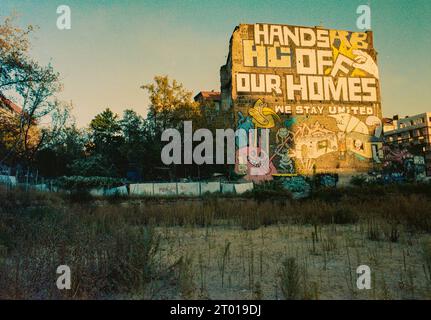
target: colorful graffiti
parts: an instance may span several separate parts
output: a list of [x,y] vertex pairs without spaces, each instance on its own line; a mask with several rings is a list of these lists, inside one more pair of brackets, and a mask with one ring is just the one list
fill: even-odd
[[413,157],[413,155],[406,149],[401,149],[397,147],[384,146],[383,148],[384,154],[384,162],[383,167],[385,168],[391,165],[403,165],[403,164],[405,160]]
[[245,180],[257,182],[268,181],[273,179],[273,175],[277,174],[277,170],[274,165],[268,154],[263,150],[259,147],[250,146],[246,146],[237,150],[236,158],[237,162],[235,166],[235,172],[238,174],[243,175]]
[[308,171],[312,170],[315,163],[314,160],[328,153],[334,152],[338,150],[337,137],[335,132],[327,129],[317,121],[313,125],[309,126],[308,124],[304,123],[298,127],[295,133],[295,143],[294,148],[291,152],[290,156],[298,160],[297,163],[300,164],[303,170]]
[[[273,172],[279,174],[310,173],[314,171],[320,158],[330,154],[335,154],[338,161],[347,161],[350,157],[362,162],[373,159],[377,163],[381,163],[382,153],[381,130],[381,120],[375,116],[369,116],[362,120],[348,113],[327,116],[324,124],[314,118],[304,117],[290,117],[280,124],[279,117],[275,118],[262,101],[259,99],[249,111],[249,116],[245,116],[239,111],[237,127],[248,131],[255,128],[277,128],[271,149],[269,160]],[[241,164],[236,172],[250,177],[247,166]],[[239,154],[243,154],[249,144],[248,139],[247,142],[236,146],[241,150]],[[252,156],[248,161],[251,166],[258,167]],[[253,146],[258,148],[258,143]]]
[[252,25],[241,25],[234,31],[230,53],[232,65],[227,65],[228,78],[232,80],[231,92],[234,110],[243,112],[238,116],[238,127],[261,129],[271,129],[269,140],[269,160],[275,167],[278,175],[355,172],[366,172],[381,165],[383,161],[379,71],[377,64],[372,32],[359,32],[336,30],[331,29],[269,24],[256,24]]
[[398,146],[391,146],[385,145],[382,149],[384,154],[383,165],[383,171],[386,182],[390,182],[394,180],[394,177],[401,177],[403,181],[406,180],[414,180],[418,181],[424,179],[426,176],[426,171],[425,158],[422,156],[416,156],[411,153],[406,149],[399,148]]
[[[247,134],[248,138],[248,134],[251,129],[254,129],[254,124],[251,117],[249,116],[244,116],[241,111],[236,114],[238,115],[237,128],[238,129],[243,129]],[[243,148],[244,147],[248,145],[248,139],[241,139],[237,136],[235,139],[237,149]]]
[[259,98],[255,103],[253,107],[248,110],[249,114],[252,118],[253,125],[257,128],[265,128],[269,129],[275,127],[276,120],[280,121],[280,119],[276,112],[270,108],[264,103]]
[[[373,158],[379,163],[381,155],[377,152],[381,149],[381,141],[374,142],[369,132],[374,130],[369,128],[368,123],[377,127],[374,131],[378,131],[381,124],[380,119],[378,122],[372,117],[367,118],[365,123],[356,117],[348,114],[339,114],[341,115],[331,116],[336,122],[335,130],[328,129],[318,121],[310,124],[310,120],[306,120],[296,126],[295,132],[285,128],[280,128],[276,134],[276,147],[274,153],[280,160],[277,168],[284,172],[291,173],[296,172],[293,161],[295,160],[300,171],[311,172],[316,164],[316,160],[325,155],[337,152],[339,161],[345,160],[349,154],[361,161]],[[330,122],[327,126],[334,127]]]
[[[276,141],[277,145],[272,158],[278,155],[279,159],[278,166],[282,173],[286,173],[293,174],[295,171],[295,167],[294,162],[292,158],[289,153],[294,141],[294,136],[293,132],[288,129],[288,127],[283,127],[278,130],[276,136]],[[285,122],[286,126],[290,126],[290,122]]]
[[293,198],[303,198],[309,196],[309,195],[311,191],[311,185],[307,182],[305,178],[301,176],[295,176],[291,177],[286,177],[282,179],[282,184],[285,189],[290,191],[292,194]]

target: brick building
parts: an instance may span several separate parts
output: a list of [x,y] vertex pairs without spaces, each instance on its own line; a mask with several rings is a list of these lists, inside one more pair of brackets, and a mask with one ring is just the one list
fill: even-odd
[[197,94],[194,98],[194,101],[198,102],[202,104],[208,102],[213,102],[216,109],[216,110],[220,110],[221,99],[221,95],[220,92],[217,92],[213,90],[211,91],[202,91]]
[[[230,41],[228,58],[225,65],[220,68],[221,90],[221,109],[231,111],[236,128],[252,129],[270,129],[268,157],[272,170],[266,174],[269,180],[275,175],[307,174],[318,173],[336,173],[349,174],[369,171],[379,165],[382,155],[380,83],[372,32],[357,32],[327,29],[320,27],[307,27],[267,24],[241,24],[235,28]],[[256,165],[250,162],[246,165],[238,168],[238,173],[246,175],[251,166]]]
[[0,110],[7,113],[11,115],[12,114],[18,115],[21,114],[22,110],[22,108],[17,105],[9,99],[7,99],[4,95],[0,93]]

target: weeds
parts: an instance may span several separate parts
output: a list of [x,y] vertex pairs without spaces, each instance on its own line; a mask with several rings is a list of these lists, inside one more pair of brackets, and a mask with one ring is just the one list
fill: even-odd
[[178,263],[179,269],[179,287],[181,298],[186,299],[194,299],[195,288],[194,279],[193,262],[192,257],[188,256],[184,256],[180,258]]
[[281,291],[283,295],[286,300],[292,300],[299,299],[300,293],[300,279],[299,268],[295,258],[291,257],[284,259],[280,272],[280,285]]
[[372,241],[380,241],[381,239],[381,232],[380,225],[376,219],[372,218],[370,218],[367,223],[367,238]]
[[423,262],[423,268],[426,280],[428,281],[429,285],[431,285],[431,241],[427,241],[427,242],[422,243],[422,250],[421,250]]
[[[327,190],[314,194],[312,199],[298,201],[288,198],[267,199],[237,198],[233,201],[214,197],[198,199],[156,199],[92,198],[85,202],[67,195],[0,189],[0,298],[27,299],[93,299],[130,297],[147,299],[164,297],[189,299],[223,297],[274,298],[273,283],[276,295],[291,299],[328,297],[326,288],[336,289],[321,279],[336,279],[338,288],[342,288],[343,274],[351,296],[355,296],[355,267],[361,263],[371,263],[377,268],[384,269],[389,255],[392,263],[399,261],[402,271],[379,282],[378,295],[396,298],[406,293],[408,298],[424,297],[431,286],[431,252],[428,233],[431,229],[431,203],[425,187],[408,187],[406,192],[401,192],[391,185],[390,192],[384,188],[366,185],[359,191],[353,188],[351,195],[337,190]],[[72,268],[72,290],[61,292],[55,286],[56,266],[66,264]],[[392,279],[399,279],[400,292],[388,290]],[[278,258],[296,249],[295,258],[288,258],[281,262]],[[421,264],[412,267],[410,251]],[[346,252],[339,249],[342,240],[346,240]],[[218,238],[226,232],[232,233],[232,238]],[[424,239],[423,246],[414,246]],[[201,247],[193,247],[201,241]]]
[[231,244],[230,242],[226,242],[226,244],[222,252],[221,260],[219,263],[219,268],[221,276],[221,283],[222,289],[224,286],[224,280],[226,268],[227,263],[229,259],[230,246]]

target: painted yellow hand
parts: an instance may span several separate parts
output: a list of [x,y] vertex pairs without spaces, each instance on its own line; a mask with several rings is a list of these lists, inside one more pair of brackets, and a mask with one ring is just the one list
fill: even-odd
[[351,65],[354,67],[362,70],[372,75],[376,78],[379,79],[379,73],[377,65],[373,59],[367,52],[359,50],[354,50],[352,51],[356,56],[354,60],[355,62]]

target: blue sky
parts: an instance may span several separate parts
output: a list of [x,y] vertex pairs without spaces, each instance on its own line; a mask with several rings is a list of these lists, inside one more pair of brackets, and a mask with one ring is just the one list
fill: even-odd
[[[155,1],[123,0],[112,1],[54,0],[0,0],[0,16],[8,15],[14,11],[18,12],[20,25],[31,24],[40,26],[33,40],[32,55],[42,63],[52,62],[56,70],[61,73],[64,86],[61,98],[74,103],[74,114],[79,125],[86,125],[94,115],[108,107],[119,113],[126,108],[132,108],[145,116],[148,98],[139,85],[151,82],[154,75],[166,74],[178,80],[195,93],[201,90],[219,89],[219,68],[226,60],[229,39],[235,26],[241,23],[267,22],[311,26],[320,24],[328,28],[356,30],[356,8],[361,4],[370,4],[375,45],[377,50],[381,77],[383,112],[385,116],[412,114],[431,110],[431,57],[431,1],[427,0],[345,0],[261,1],[249,0],[239,1],[209,0]],[[72,13],[72,30],[59,31],[56,26],[56,7],[63,4],[70,6]]]

